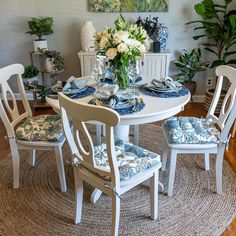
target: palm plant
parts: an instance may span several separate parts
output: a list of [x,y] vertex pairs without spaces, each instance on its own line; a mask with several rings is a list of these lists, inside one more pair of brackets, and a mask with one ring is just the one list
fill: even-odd
[[236,60],[230,58],[235,55],[236,55],[236,51],[233,50],[233,46],[236,45],[236,10],[229,10],[229,6],[232,2],[232,0],[224,0],[224,4],[217,4],[212,0],[205,0],[194,6],[196,13],[203,19],[190,22],[187,23],[187,25],[197,23],[198,25],[193,30],[202,32],[198,35],[193,37],[194,40],[197,40],[201,38],[206,38],[209,42],[202,44],[205,46],[205,50],[215,55],[216,59],[211,63],[210,68],[213,68],[219,65],[226,64],[236,64]]
[[198,72],[206,70],[210,63],[208,62],[201,63],[200,61],[201,55],[201,50],[198,48],[196,48],[189,52],[187,50],[183,50],[184,53],[179,57],[179,60],[175,60],[174,63],[178,68],[180,71],[180,73],[178,75],[177,80],[182,83],[185,82],[191,82],[195,76]]

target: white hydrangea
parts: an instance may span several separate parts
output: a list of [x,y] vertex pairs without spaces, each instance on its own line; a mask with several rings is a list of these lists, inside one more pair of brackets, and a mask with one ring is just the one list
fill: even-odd
[[128,39],[129,35],[127,31],[118,31],[114,34],[113,39],[113,40],[115,44],[120,44],[118,43],[124,42]]
[[145,45],[141,44],[137,47],[137,48],[140,53],[143,54],[146,52],[146,48]]
[[138,48],[141,44],[141,42],[135,39],[128,39],[124,42],[131,48]]
[[126,44],[125,43],[121,43],[117,46],[117,50],[119,53],[128,52],[129,49],[128,48]]
[[115,48],[110,48],[106,51],[106,56],[109,57],[107,58],[112,60],[116,57],[117,53],[117,49]]

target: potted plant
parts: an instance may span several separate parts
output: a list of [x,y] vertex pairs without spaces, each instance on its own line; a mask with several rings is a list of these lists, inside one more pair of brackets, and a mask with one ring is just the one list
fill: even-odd
[[[225,0],[223,4],[216,3],[212,0],[204,0],[194,6],[195,11],[202,19],[186,23],[187,25],[192,24],[197,24],[194,30],[197,31],[201,30],[200,34],[193,37],[194,40],[197,40],[201,38],[206,38],[207,42],[203,44],[205,47],[204,49],[215,57],[210,66],[212,69],[220,65],[226,64],[236,64],[236,60],[234,58],[236,54],[234,48],[236,44],[236,10],[229,10],[233,8],[228,7],[232,2],[232,0]],[[207,110],[208,108],[214,93],[214,88],[211,88],[206,91],[206,97],[205,106]],[[224,96],[222,93],[220,104]]]
[[190,90],[191,96],[191,100],[196,90],[196,82],[194,81],[193,80],[197,73],[201,71],[203,71],[207,69],[210,63],[208,62],[203,62],[205,63],[200,62],[201,56],[201,52],[200,48],[196,48],[189,52],[187,50],[183,50],[183,53],[184,54],[180,55],[179,59],[174,61],[174,64],[179,68],[180,72],[177,77],[177,80],[182,83]]
[[44,50],[43,53],[45,54],[46,58],[46,64],[45,64],[47,72],[51,73],[55,73],[60,72],[64,69],[64,59],[58,51],[54,50],[48,51],[50,50]]
[[47,40],[42,38],[45,35],[49,35],[53,33],[53,28],[52,30],[53,22],[53,18],[51,17],[44,17],[46,18],[40,17],[42,18],[31,18],[28,22],[29,31],[26,32],[27,34],[34,35],[38,36],[38,39],[34,40],[34,50],[35,52],[38,51],[38,47],[40,49],[48,49],[47,42]]
[[163,51],[166,47],[168,35],[168,31],[167,27],[159,23],[159,18],[157,17],[153,17],[153,19],[151,16],[147,17],[143,20],[139,17],[136,23],[138,26],[142,26],[147,32],[148,35],[151,40],[152,41],[149,41],[150,44],[153,43],[153,52],[158,52]]
[[22,74],[23,82],[25,86],[26,87],[33,86],[37,86],[38,82],[38,76],[39,72],[36,66],[32,65],[28,65],[24,67],[24,73]]

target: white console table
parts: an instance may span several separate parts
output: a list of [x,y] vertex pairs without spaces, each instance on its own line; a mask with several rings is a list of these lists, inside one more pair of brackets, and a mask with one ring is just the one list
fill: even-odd
[[[166,50],[160,53],[146,52],[142,64],[141,72],[143,77],[145,81],[142,82],[149,82],[154,78],[158,79],[160,78],[168,75],[169,66],[171,57],[171,52],[168,50]],[[86,52],[80,51],[78,54],[80,60],[81,70],[81,76],[89,76],[95,59],[95,52]]]

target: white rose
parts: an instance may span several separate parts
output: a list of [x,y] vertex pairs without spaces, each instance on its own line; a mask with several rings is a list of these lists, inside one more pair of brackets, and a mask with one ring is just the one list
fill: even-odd
[[110,48],[106,51],[106,55],[109,59],[113,60],[117,54],[117,49],[115,48]]
[[134,48],[136,47],[137,49],[141,44],[138,40],[134,39],[127,39],[125,42],[129,47]]
[[100,41],[99,44],[100,49],[104,49],[109,40],[108,39],[107,37],[103,36]]
[[117,47],[117,51],[120,53],[127,52],[128,50],[128,48],[126,44],[124,43],[120,43]]
[[115,33],[114,36],[114,43],[118,44],[122,42],[124,42],[128,39],[129,35],[128,32],[124,31],[119,31]]

